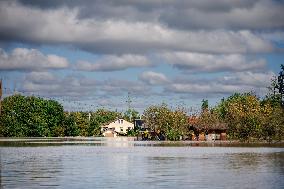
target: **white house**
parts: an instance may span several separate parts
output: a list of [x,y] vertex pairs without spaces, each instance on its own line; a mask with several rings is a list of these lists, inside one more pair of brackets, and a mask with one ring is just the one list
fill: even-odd
[[117,133],[114,131],[108,129],[104,131],[103,134],[104,137],[117,137]]
[[127,121],[123,119],[117,119],[116,121],[112,122],[107,125],[102,126],[102,131],[111,130],[121,134],[127,134],[127,131],[133,129],[134,129],[134,124]]

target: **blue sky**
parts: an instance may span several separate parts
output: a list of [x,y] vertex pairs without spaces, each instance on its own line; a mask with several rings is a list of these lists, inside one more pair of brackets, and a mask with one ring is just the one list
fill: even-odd
[[218,0],[202,0],[198,1],[190,0],[113,0],[108,1],[92,0],[81,1],[63,0],[37,1],[27,0],[0,1],[0,76],[3,80],[5,89],[4,96],[12,95],[13,91],[26,95],[37,95],[58,100],[63,104],[66,110],[94,110],[102,107],[114,110],[123,111],[127,110],[127,96],[129,92],[132,101],[131,106],[142,113],[145,108],[152,104],[166,103],[172,106],[185,106],[190,110],[197,111],[200,106],[202,99],[208,99],[211,106],[215,105],[223,97],[229,96],[235,92],[248,92],[253,91],[261,97],[265,95],[271,79],[280,72],[280,65],[284,63],[284,19],[284,2],[273,0],[234,0],[230,1]]

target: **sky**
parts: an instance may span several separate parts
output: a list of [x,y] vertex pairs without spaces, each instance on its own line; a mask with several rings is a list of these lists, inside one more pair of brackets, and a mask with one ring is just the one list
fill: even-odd
[[253,92],[260,97],[264,97],[272,78],[280,72],[280,65],[284,63],[284,1],[278,0],[137,0],[52,0],[46,1],[24,0],[0,0],[0,77],[3,81],[4,89],[4,97],[16,93],[40,96],[44,98],[59,100],[67,111],[91,111],[101,108],[122,111],[126,111],[131,100],[130,106],[142,113],[144,109],[151,105],[166,103],[171,107],[184,106],[191,111],[199,111],[202,99],[208,99],[210,106],[216,105],[222,97],[227,97],[236,92]]

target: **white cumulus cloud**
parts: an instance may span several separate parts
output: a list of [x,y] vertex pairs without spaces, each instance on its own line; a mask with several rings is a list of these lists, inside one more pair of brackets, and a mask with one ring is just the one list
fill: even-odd
[[148,72],[143,72],[139,77],[139,79],[148,84],[153,85],[158,85],[165,84],[169,82],[169,80],[164,74],[151,71],[146,71]]
[[70,65],[69,64],[66,58],[55,55],[45,55],[38,50],[34,49],[20,48],[14,48],[11,53],[7,53],[2,49],[0,49],[0,70],[7,71],[37,71],[49,69],[61,69],[66,68]]

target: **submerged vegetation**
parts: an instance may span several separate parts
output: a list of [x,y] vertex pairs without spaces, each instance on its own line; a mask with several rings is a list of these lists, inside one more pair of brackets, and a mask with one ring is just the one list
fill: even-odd
[[[253,140],[275,140],[279,141],[283,140],[284,130],[284,109],[281,105],[281,94],[274,91],[278,82],[274,78],[269,92],[262,100],[253,93],[235,93],[227,98],[223,98],[216,106],[210,108],[207,100],[202,100],[201,112],[195,115],[188,116],[185,107],[170,108],[165,104],[157,105],[153,105],[145,109],[143,113],[142,118],[149,130],[162,135],[169,140],[178,140],[185,136],[191,136],[193,133],[193,127],[205,132],[213,128],[225,126],[229,138],[248,141]],[[32,96],[13,95],[5,98],[2,102],[0,121],[0,136],[5,137],[35,137],[78,136],[101,136],[101,126],[109,123],[118,118],[123,118],[131,122],[140,117],[137,111],[130,109],[123,114],[119,112],[100,109],[94,112],[64,112],[63,106],[56,101]],[[127,135],[134,136],[138,134],[137,130],[130,130]]]

